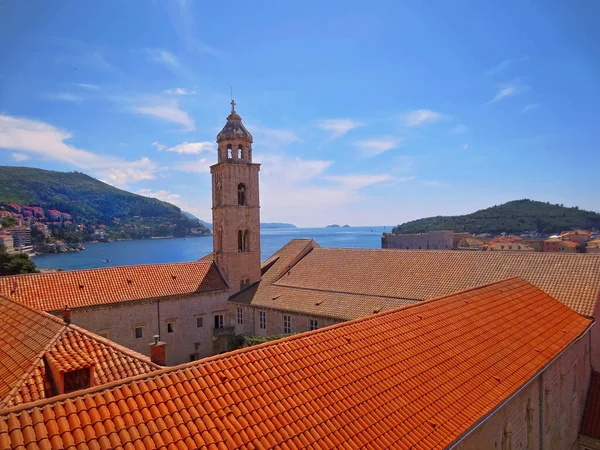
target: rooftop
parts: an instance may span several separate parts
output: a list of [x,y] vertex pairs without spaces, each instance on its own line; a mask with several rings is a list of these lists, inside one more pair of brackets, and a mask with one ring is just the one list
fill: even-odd
[[520,278],[514,278],[326,328],[91,389],[87,391],[0,412],[0,448],[25,446],[114,448],[120,446],[210,448],[361,448],[442,448],[456,442],[570,345],[585,334],[591,322]]
[[[402,250],[321,248],[312,240],[302,239],[292,241],[263,264],[263,279],[259,284],[232,297],[233,302],[277,309],[294,310],[313,314],[317,310],[327,315],[345,320],[363,316],[365,310],[387,310],[399,305],[430,298],[515,276],[523,278],[584,316],[592,317],[600,294],[600,254],[571,254],[528,252],[479,252],[435,250]],[[345,305],[342,312],[334,305],[342,298],[357,298],[361,299]],[[296,295],[300,297],[298,302],[293,301]]]
[[73,325],[68,325],[61,320],[49,314],[40,312],[7,298],[0,296],[0,383],[0,409],[46,398],[56,395],[50,368],[59,373],[64,373],[94,366],[94,377],[93,384],[102,384],[129,377],[154,371],[160,368],[146,357]]
[[221,276],[213,261],[197,261],[195,262],[126,266],[95,269],[20,275],[0,277],[0,295],[7,296],[39,310],[48,311],[62,310],[66,304],[72,309],[77,308],[164,297],[184,295],[227,289],[227,285]]

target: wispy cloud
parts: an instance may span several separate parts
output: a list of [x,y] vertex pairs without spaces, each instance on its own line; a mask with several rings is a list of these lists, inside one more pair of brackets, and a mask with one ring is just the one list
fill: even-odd
[[196,94],[196,91],[183,88],[173,88],[175,89],[170,89],[163,91],[164,94],[171,95],[177,95],[181,96],[188,95],[192,95]]
[[148,56],[151,61],[161,64],[171,69],[180,67],[180,63],[177,57],[172,53],[166,50],[160,49],[147,49]]
[[502,61],[495,66],[485,71],[484,74],[485,77],[493,77],[500,74],[506,70],[510,67],[521,62],[527,61],[529,58],[526,56],[518,58],[512,58],[506,59]]
[[85,83],[76,83],[73,85],[84,89],[93,90],[99,90],[100,88],[98,85]]
[[25,161],[31,159],[30,156],[22,153],[11,153],[11,157],[16,161],[20,162]]
[[462,143],[461,148],[460,150],[462,151],[466,151],[469,147],[469,145],[467,144],[463,144]]
[[402,141],[398,138],[390,137],[387,138],[370,139],[359,141],[354,144],[365,156],[375,156],[399,147]]
[[193,160],[188,160],[176,163],[171,167],[175,170],[192,173],[201,174],[205,175],[210,173],[210,166],[216,163],[215,158],[201,158]]
[[152,144],[152,146],[156,147],[158,151],[160,151],[164,150],[169,147],[167,145],[162,144],[157,141],[154,141]]
[[192,7],[195,3],[195,2],[184,0],[180,0],[176,2],[173,2],[177,9],[175,16],[175,22],[174,27],[180,38],[188,50],[197,53],[204,53],[217,57],[221,57],[221,51],[198,38],[196,32],[199,28],[194,19],[194,12]]
[[449,132],[453,135],[466,133],[469,131],[469,127],[463,124],[458,124]]
[[61,92],[63,93],[49,93],[44,95],[44,97],[51,100],[71,102],[74,103],[79,103],[83,101],[83,97],[73,94],[65,92]]
[[424,180],[423,183],[424,185],[434,187],[439,187],[443,185],[443,184],[441,181],[437,180]]
[[519,95],[529,90],[529,87],[521,84],[517,82],[513,82],[501,86],[492,100],[491,99],[488,103],[492,104],[505,99]]
[[300,142],[301,140],[294,131],[286,129],[279,129],[266,127],[250,123],[248,126],[252,133],[257,144],[262,148],[266,148],[276,150],[289,145],[295,142]]
[[216,153],[216,144],[210,142],[204,141],[202,142],[184,142],[172,147],[168,147],[156,142],[152,145],[155,145],[159,151],[163,151],[172,152],[184,155],[199,154],[205,152],[212,153]]
[[388,174],[377,174],[373,175],[361,174],[351,174],[347,175],[327,176],[321,177],[325,180],[332,181],[353,189],[358,189],[372,185],[392,180],[392,176]]
[[353,129],[365,124],[351,119],[342,119],[329,119],[323,120],[317,123],[317,127],[323,130],[330,132],[329,140],[333,140],[341,137]]
[[93,153],[70,145],[65,142],[71,138],[71,134],[44,122],[5,115],[0,115],[0,148],[20,151],[69,164],[90,171],[97,176],[111,184],[122,185],[136,181],[154,179],[159,168],[153,161],[146,157],[131,161],[112,155]]
[[195,130],[195,122],[188,114],[179,107],[176,100],[160,100],[155,100],[146,105],[132,106],[131,111],[141,114],[148,115],[161,120],[182,125],[185,131],[191,131]]
[[137,191],[137,195],[138,194],[146,197],[155,198],[162,201],[169,202],[173,202],[179,200],[181,196],[179,194],[173,193],[167,190],[152,191],[151,189],[141,189]]
[[444,118],[443,114],[426,109],[422,109],[420,110],[416,110],[408,113],[403,116],[403,124],[407,127],[417,127],[425,125],[432,124]]
[[541,107],[543,105],[539,104],[528,104],[522,109],[522,113],[526,113],[532,111]]

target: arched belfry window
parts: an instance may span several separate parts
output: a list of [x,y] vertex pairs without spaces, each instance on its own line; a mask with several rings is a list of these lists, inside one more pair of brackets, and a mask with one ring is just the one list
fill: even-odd
[[227,149],[227,159],[232,159],[233,155],[232,149],[230,145]]
[[238,252],[248,252],[249,250],[249,231],[247,230],[239,230],[238,233]]
[[243,206],[247,205],[246,196],[246,189],[245,184],[241,183],[239,184],[238,185],[238,204],[239,206]]
[[243,159],[243,150],[241,144],[238,148],[237,153],[237,158],[239,159]]

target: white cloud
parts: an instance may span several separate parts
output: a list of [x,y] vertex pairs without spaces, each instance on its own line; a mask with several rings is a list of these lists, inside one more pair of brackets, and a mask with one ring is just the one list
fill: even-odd
[[539,108],[543,105],[540,104],[528,104],[522,109],[522,113],[526,113]]
[[97,154],[71,146],[65,142],[72,137],[69,133],[44,122],[4,115],[0,115],[0,148],[25,152],[53,160],[60,161],[87,170],[109,183],[122,185],[133,181],[153,179],[158,169],[155,163],[148,158],[144,158],[134,161],[128,161],[116,156]]
[[515,96],[519,95],[528,90],[530,88],[515,82],[507,84],[500,87],[497,92],[493,99],[487,103],[495,103],[504,99]]
[[450,134],[456,135],[457,134],[462,134],[468,132],[469,130],[468,126],[467,126],[463,124],[457,124],[450,132]]
[[74,85],[78,87],[79,87],[90,90],[96,90],[100,89],[99,86],[95,85],[96,84],[80,83],[75,83]]
[[[174,152],[180,154],[198,154],[203,152],[216,153],[216,144],[209,142],[203,141],[205,142],[184,142],[175,146],[171,147],[166,147],[159,144],[156,146],[159,150],[164,150],[170,152]],[[157,147],[160,145],[161,148]]]
[[25,161],[31,159],[30,156],[26,155],[27,154],[18,153],[14,152],[16,153],[11,153],[11,157],[16,161],[20,162]]
[[401,142],[400,138],[395,138],[387,138],[371,139],[359,141],[354,144],[354,145],[361,150],[364,155],[369,156],[375,156],[399,147]]
[[416,127],[434,123],[438,121],[444,117],[443,114],[426,109],[416,110],[408,113],[403,116],[403,122],[406,127]]
[[320,121],[318,124],[317,122],[317,127],[323,130],[328,131],[331,133],[329,137],[330,141],[341,137],[347,133],[351,130],[357,127],[364,125],[363,123],[350,119],[328,119]]
[[324,172],[332,163],[332,161],[318,160],[303,160],[297,157],[292,159],[288,159],[280,155],[263,155],[256,158],[262,165],[261,170],[261,174],[265,177],[275,178],[284,175],[285,179],[290,183],[301,183],[308,182]]
[[196,91],[192,90],[188,90],[184,88],[177,88],[173,89],[169,89],[162,92],[168,95],[178,95],[182,96],[187,95],[192,95],[196,94]]
[[506,59],[494,67],[490,69],[485,72],[485,76],[488,77],[496,75],[500,73],[510,66],[512,62],[510,59]]
[[[336,182],[346,187],[354,189],[358,189],[379,183],[392,180],[392,176],[388,174],[371,175],[365,174],[352,174],[349,175],[323,176],[324,180]],[[407,179],[402,180],[407,182]]]
[[461,147],[461,151],[465,151],[469,148],[468,144],[463,144]]
[[180,68],[180,63],[176,56],[170,52],[162,49],[148,49],[147,51],[149,55],[151,61],[164,65],[170,68]]
[[216,160],[213,158],[200,158],[200,159],[176,163],[172,168],[180,171],[201,174],[210,174],[210,166],[216,163]]
[[195,130],[195,122],[186,112],[179,108],[177,101],[171,100],[166,101],[162,100],[163,101],[156,101],[150,104],[131,107],[134,112],[151,116],[161,120],[174,123],[179,124],[185,127],[184,131],[191,131]]
[[43,96],[51,100],[64,101],[76,103],[79,103],[83,101],[83,98],[80,96],[65,92],[61,92],[63,93],[48,93]]
[[152,144],[152,146],[156,147],[158,151],[160,151],[164,150],[169,147],[167,145],[162,144],[157,141],[154,141]]
[[141,189],[137,191],[137,194],[147,197],[155,198],[163,201],[172,203],[180,199],[181,196],[179,194],[173,193],[167,190],[152,191],[151,189]]
[[255,142],[262,148],[266,148],[274,150],[278,150],[292,143],[301,141],[294,131],[283,129],[279,129],[264,127],[254,124],[248,124],[248,129],[250,130],[254,137]]

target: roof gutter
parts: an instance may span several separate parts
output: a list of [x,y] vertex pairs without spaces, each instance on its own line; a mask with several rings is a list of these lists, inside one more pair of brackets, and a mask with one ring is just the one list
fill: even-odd
[[[503,407],[535,381],[559,358],[570,348],[586,336],[594,325],[596,321],[592,321],[589,326],[570,344],[538,371],[534,376],[530,378],[528,382],[523,385],[517,390],[492,410],[479,419],[479,420],[450,444],[446,448],[451,449],[456,448],[463,441],[472,434],[491,417],[499,411]],[[543,423],[540,423],[540,435],[542,432]],[[543,449],[543,439],[540,443],[540,449]],[[590,356],[591,354],[591,347],[590,349]],[[542,400],[540,397],[540,403]]]

